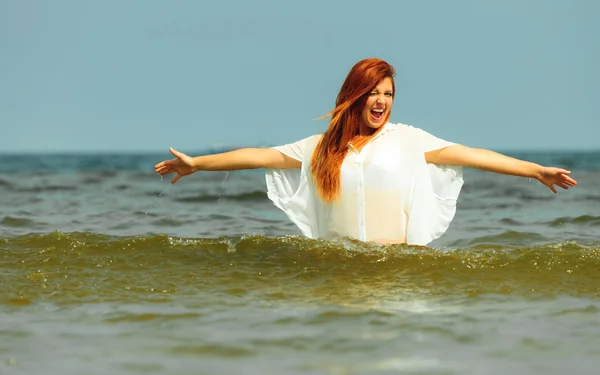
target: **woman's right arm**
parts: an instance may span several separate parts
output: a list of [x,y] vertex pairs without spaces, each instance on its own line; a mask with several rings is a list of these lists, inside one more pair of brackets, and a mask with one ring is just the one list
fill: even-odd
[[246,148],[218,154],[192,157],[170,148],[170,152],[176,157],[173,159],[163,161],[155,165],[155,172],[163,176],[172,173],[178,173],[171,182],[175,183],[182,177],[193,173],[200,170],[209,171],[226,171],[247,169],[268,168],[301,168],[301,162],[288,156],[273,148]]

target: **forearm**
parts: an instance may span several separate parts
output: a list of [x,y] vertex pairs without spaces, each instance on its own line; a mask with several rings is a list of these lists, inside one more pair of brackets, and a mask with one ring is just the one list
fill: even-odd
[[228,152],[217,154],[194,157],[193,160],[194,166],[196,170],[213,171],[224,171],[248,169],[267,168],[284,168],[297,167],[301,164],[290,158],[286,157],[276,150],[271,148],[244,148]]
[[260,151],[257,149],[245,148],[228,152],[216,154],[193,157],[194,168],[197,170],[214,171],[224,171],[260,168]]
[[428,161],[438,164],[447,164],[475,168],[492,172],[510,175],[534,178],[539,178],[543,172],[543,167],[538,164],[514,158],[489,150],[471,148],[459,145],[455,145],[440,150],[432,151],[432,161]]
[[497,173],[533,178],[538,178],[542,172],[543,167],[538,164],[510,157],[493,151],[482,149],[472,149],[474,154],[475,154],[470,163],[469,167],[475,168]]

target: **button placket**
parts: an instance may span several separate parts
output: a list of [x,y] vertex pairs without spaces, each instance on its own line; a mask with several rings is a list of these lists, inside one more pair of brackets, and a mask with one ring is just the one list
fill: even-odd
[[353,151],[352,154],[354,161],[356,169],[357,181],[357,187],[356,185],[358,202],[357,206],[358,210],[358,239],[366,242],[366,226],[365,219],[364,196],[364,177],[363,158],[363,154],[356,149],[352,144],[349,144],[350,149]]
[[359,239],[366,242],[366,228],[365,219],[364,196],[364,181],[363,158],[359,153],[358,162],[358,169],[357,173],[358,181],[357,185],[358,211],[358,229]]

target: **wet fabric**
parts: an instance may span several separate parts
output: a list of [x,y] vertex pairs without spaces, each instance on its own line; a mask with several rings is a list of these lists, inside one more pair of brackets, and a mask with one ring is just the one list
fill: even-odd
[[387,242],[404,242],[417,245],[425,245],[441,236],[447,229],[455,214],[457,199],[463,184],[462,167],[427,164],[423,153],[455,144],[436,137],[420,129],[407,125],[389,123],[359,152],[351,147],[343,163],[341,171],[341,195],[335,202],[325,202],[320,199],[311,175],[310,164],[313,152],[322,135],[315,135],[290,144],[274,147],[284,154],[303,163],[299,169],[266,169],[266,177],[268,196],[299,228],[306,237],[333,240],[349,237],[364,241]]

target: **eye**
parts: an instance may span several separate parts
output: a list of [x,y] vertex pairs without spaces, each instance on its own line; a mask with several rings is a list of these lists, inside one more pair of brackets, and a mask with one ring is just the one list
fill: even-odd
[[393,95],[393,93],[389,93],[389,92],[385,94],[387,97],[392,97]]
[[377,92],[372,92],[368,95],[372,96],[377,95]]

